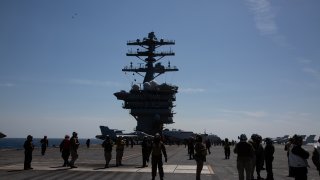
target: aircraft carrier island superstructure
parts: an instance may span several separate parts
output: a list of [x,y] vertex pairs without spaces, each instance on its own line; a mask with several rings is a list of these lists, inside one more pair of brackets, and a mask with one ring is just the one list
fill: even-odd
[[127,92],[123,90],[119,92],[114,93],[118,100],[124,100],[123,107],[125,109],[130,109],[130,114],[136,119],[137,123],[136,130],[144,132],[153,136],[156,132],[162,134],[163,124],[173,124],[173,115],[175,114],[173,110],[174,105],[173,103],[176,99],[175,95],[178,91],[178,87],[170,84],[165,83],[159,84],[153,80],[160,75],[172,71],[178,71],[178,68],[170,66],[170,60],[167,66],[162,65],[159,61],[166,56],[173,56],[176,54],[172,51],[156,51],[157,48],[166,45],[173,45],[176,43],[171,40],[157,39],[154,32],[150,32],[146,38],[126,42],[128,46],[138,46],[143,49],[138,49],[135,51],[130,50],[126,55],[129,56],[134,56],[143,62],[138,67],[134,67],[131,62],[129,66],[123,68],[122,71],[127,72],[135,73],[143,77],[143,83],[137,84],[133,84],[131,90]]

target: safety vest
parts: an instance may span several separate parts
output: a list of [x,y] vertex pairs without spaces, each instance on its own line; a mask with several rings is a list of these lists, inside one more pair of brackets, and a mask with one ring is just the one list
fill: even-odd
[[292,167],[307,167],[308,165],[308,164],[307,160],[302,158],[303,157],[298,156],[293,153],[292,152],[292,147],[289,153],[289,165]]

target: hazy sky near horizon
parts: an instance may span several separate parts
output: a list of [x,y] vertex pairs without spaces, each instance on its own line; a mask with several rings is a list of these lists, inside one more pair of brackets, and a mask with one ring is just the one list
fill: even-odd
[[177,55],[162,59],[163,64],[171,63],[179,68],[178,72],[168,73],[156,79],[158,83],[166,82],[179,86],[175,110],[174,124],[166,127],[193,131],[198,133],[207,132],[234,139],[241,133],[251,134],[256,133],[266,136],[273,137],[289,134],[320,134],[320,0],[232,0],[174,1],[170,0],[156,1],[143,0],[135,1],[112,1],[56,0],[52,1],[34,0],[25,1],[17,0],[0,0],[0,131],[11,137],[26,137],[29,133],[36,137],[61,137],[74,131],[78,132],[80,138],[91,138],[100,133],[99,124],[131,132],[136,125],[135,119],[129,115],[129,111],[122,108],[122,101],[118,101],[113,93],[123,90],[129,90],[134,78],[141,83],[142,79],[136,75],[122,73],[121,69],[132,62],[136,65],[141,62],[136,57],[128,57],[124,54],[132,48],[125,45],[128,40],[141,39],[153,30],[158,38],[175,40],[176,45],[169,47],[163,47],[163,51],[172,49]]

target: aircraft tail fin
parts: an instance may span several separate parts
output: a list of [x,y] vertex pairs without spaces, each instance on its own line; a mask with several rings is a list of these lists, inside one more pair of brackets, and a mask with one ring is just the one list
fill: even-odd
[[315,139],[316,135],[309,135],[303,143],[304,144],[315,143],[316,142]]

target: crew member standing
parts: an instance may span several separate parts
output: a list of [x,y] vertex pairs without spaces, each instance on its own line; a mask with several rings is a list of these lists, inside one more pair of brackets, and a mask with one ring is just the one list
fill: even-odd
[[105,163],[105,168],[109,168],[109,163],[112,157],[112,151],[113,143],[108,135],[107,135],[105,140],[104,141],[102,145],[103,148],[104,146],[104,153],[106,164]]
[[230,159],[230,143],[228,139],[229,138],[225,138],[224,147],[225,159]]
[[154,180],[157,172],[157,166],[159,171],[160,180],[163,180],[164,175],[163,168],[162,153],[163,153],[165,160],[165,162],[167,162],[167,158],[166,149],[163,143],[159,134],[157,133],[154,138],[154,140],[152,146],[151,152],[152,158],[151,157],[152,165],[152,180]]
[[251,144],[254,150],[254,154],[253,156],[251,166],[252,164],[251,171],[251,179],[254,179],[254,172],[256,165],[256,159],[257,159],[256,155],[258,146],[257,145],[257,139],[258,135],[256,134],[252,134],[251,137],[251,139],[247,142]]
[[24,170],[29,170],[34,168],[31,167],[32,157],[32,153],[34,149],[34,146],[32,140],[33,142],[33,137],[30,135],[28,135],[26,140],[24,144],[25,154],[24,166]]
[[122,159],[124,152],[125,142],[124,142],[122,137],[121,136],[117,138],[116,143],[116,166],[122,166]]
[[273,176],[272,163],[274,159],[274,156],[273,155],[275,150],[272,140],[269,138],[267,138],[265,139],[266,145],[264,149],[264,153],[266,166],[267,175],[266,180],[274,180]]
[[86,144],[87,148],[90,148],[90,139],[87,139]]
[[289,162],[291,165],[291,166],[293,169],[295,180],[307,180],[307,178],[308,168],[307,170],[308,164],[307,160],[309,157],[309,152],[308,152],[304,149],[301,147],[303,142],[303,140],[301,136],[295,136],[294,141],[293,139],[294,144],[289,155]]
[[41,152],[42,156],[45,155],[46,149],[48,147],[49,143],[47,137],[48,136],[44,136],[44,138],[40,140],[41,146]]
[[78,140],[78,136],[76,135],[79,135],[75,132],[74,131],[70,140],[70,152],[71,156],[70,167],[73,168],[77,168],[74,164],[77,159],[78,159],[78,155],[77,150],[80,144]]
[[246,173],[246,180],[251,180],[252,172],[252,166],[254,154],[254,150],[252,145],[251,144],[247,142],[247,138],[245,134],[241,134],[239,138],[240,140],[240,142],[236,144],[234,151],[235,154],[237,154],[237,168],[239,176],[239,180],[244,180],[244,170]]
[[288,164],[289,172],[288,177],[294,177],[293,173],[292,168],[290,165],[289,159],[289,155],[293,146],[293,136],[292,138],[290,137],[288,141],[285,145],[285,146],[284,150],[287,151]]
[[142,157],[143,163],[142,167],[148,167],[147,163],[149,158],[150,152],[149,154],[150,149],[149,151],[150,147],[148,137],[145,136],[143,139],[141,146],[142,146]]
[[210,155],[211,153],[210,149],[211,147],[211,142],[209,138],[208,138],[205,143],[206,147],[207,150]]
[[257,178],[258,180],[262,178],[261,177],[260,173],[263,168],[264,164],[264,149],[261,143],[262,143],[262,137],[259,135],[258,134],[255,140],[256,149],[255,154],[256,152],[256,168]]
[[188,141],[188,148],[189,160],[193,159],[194,157],[194,138],[192,137],[190,137]]
[[206,155],[207,153],[206,148],[202,141],[202,137],[201,135],[197,135],[196,138],[195,148],[195,153],[194,157],[196,161],[197,165],[196,176],[196,180],[200,180],[201,170],[202,172],[204,162],[206,161]]
[[314,147],[313,155],[312,156],[312,160],[315,166],[316,166],[320,176],[320,138],[319,136],[318,142]]

